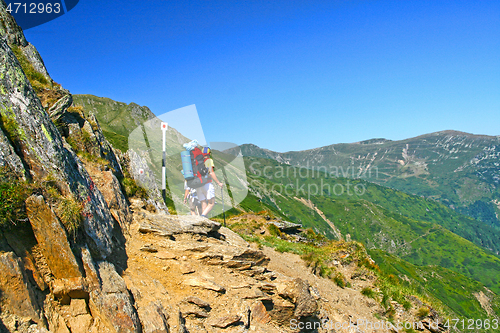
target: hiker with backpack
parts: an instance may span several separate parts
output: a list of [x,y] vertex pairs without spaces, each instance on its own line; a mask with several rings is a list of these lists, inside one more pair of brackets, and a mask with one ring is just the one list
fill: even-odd
[[204,146],[203,151],[198,148],[198,144],[196,140],[195,140],[183,145],[186,151],[181,152],[181,157],[183,170],[182,172],[186,181],[187,187],[196,189],[197,194],[202,206],[201,216],[206,217],[215,205],[215,191],[212,180],[222,187],[222,183],[217,178],[214,171],[214,164],[211,155],[211,149]]
[[[209,212],[211,211],[215,204],[215,190],[211,180],[205,184],[197,189],[198,197],[202,205],[202,212],[201,216],[206,217]],[[217,178],[214,171],[214,163],[211,157],[211,150],[207,147],[203,147],[204,165],[208,169],[211,179],[215,181],[221,188],[223,185]]]

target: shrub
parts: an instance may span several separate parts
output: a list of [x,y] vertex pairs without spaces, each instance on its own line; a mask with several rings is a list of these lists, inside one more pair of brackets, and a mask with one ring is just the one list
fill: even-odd
[[123,177],[120,182],[123,190],[127,198],[134,197],[142,198],[147,200],[148,196],[147,191],[143,188],[137,185],[134,179],[127,177]]
[[364,295],[370,298],[375,298],[375,293],[372,288],[368,287],[364,287],[361,292]]
[[27,219],[27,216],[25,206],[25,201],[32,192],[33,190],[32,186],[27,182],[18,179],[8,173],[7,170],[2,168],[0,171],[0,227],[6,227],[17,224],[17,222],[22,221]]
[[411,309],[412,305],[411,302],[407,301],[409,300],[404,300],[402,304],[404,309],[407,311]]
[[430,311],[428,307],[422,306],[424,307],[420,307],[417,311],[417,316],[421,318],[427,317],[429,315]]
[[342,288],[345,288],[347,284],[345,278],[342,274],[343,273],[338,272],[337,273],[333,278],[333,280],[337,285],[338,286]]
[[83,220],[83,216],[82,213],[83,209],[83,205],[75,200],[73,197],[60,197],[57,202],[56,213],[68,232],[68,234],[74,237],[82,224]]
[[268,227],[268,230],[272,236],[281,237],[282,235],[282,233],[277,226],[271,223],[272,224],[268,224],[267,229]]

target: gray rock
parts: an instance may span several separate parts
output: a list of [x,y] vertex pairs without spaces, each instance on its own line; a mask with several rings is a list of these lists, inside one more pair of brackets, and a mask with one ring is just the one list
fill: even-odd
[[20,46],[25,46],[29,43],[26,40],[22,30],[17,24],[14,18],[6,11],[7,7],[6,3],[2,0],[0,3],[0,35],[5,38],[6,38],[8,43]]
[[138,313],[142,326],[142,333],[169,333],[168,315],[160,302],[150,302],[147,306],[139,308]]
[[124,280],[116,271],[113,264],[106,262],[99,262],[97,270],[101,283],[99,287],[90,292],[90,298],[89,305],[93,315],[95,312],[94,318],[97,316],[118,332],[132,332],[139,333],[141,330],[141,325],[136,311]]
[[310,293],[309,288],[309,284],[305,281],[298,278],[288,283],[285,289],[278,294],[283,297],[291,300],[295,305],[294,316],[297,318],[312,316],[316,311],[318,307],[317,303],[315,299]]
[[58,100],[48,111],[49,115],[54,122],[60,119],[71,105],[72,105],[73,101],[71,94],[68,94]]
[[113,226],[113,220],[104,199],[99,191],[92,186],[92,181],[75,154],[65,147],[59,132],[44,109],[21,68],[17,59],[3,38],[0,41],[0,61],[3,65],[0,69],[0,85],[1,89],[0,102],[3,106],[0,110],[2,118],[9,121],[16,129],[16,133],[9,133],[16,141],[16,145],[24,148],[16,150],[31,176],[35,179],[41,179],[49,175],[57,179],[57,183],[65,193],[70,193],[78,200],[84,203],[84,231],[91,251],[103,258],[109,257],[113,253],[114,247],[112,238]]
[[265,266],[270,260],[262,251],[250,249],[248,249],[250,248],[246,249],[240,254],[233,256],[232,259],[234,261],[241,261],[252,262],[254,266],[255,265],[258,265]]
[[188,233],[199,234],[206,235],[210,233],[217,232],[221,226],[221,224],[199,216],[193,216],[189,215],[183,216],[165,215],[161,214],[147,215],[140,224],[139,231],[143,233],[154,233],[163,236],[172,236],[177,234]]
[[25,179],[25,170],[21,160],[15,151],[8,138],[0,127],[0,167],[8,169],[13,175],[23,179]]
[[239,315],[230,315],[218,319],[210,321],[209,324],[214,327],[222,328],[226,328],[231,325],[237,324],[241,321],[241,316]]
[[187,302],[193,304],[194,304],[202,308],[209,308],[211,304],[197,297],[193,296],[189,296],[185,298],[184,297],[183,302]]
[[302,225],[286,221],[270,221],[272,222],[268,222],[268,224],[272,224],[279,228],[280,231],[287,232],[297,231],[300,228],[302,228]]
[[155,207],[157,212],[161,213],[168,214],[168,209],[165,204],[161,195],[154,173],[150,168],[147,162],[146,157],[139,154],[133,149],[129,149],[125,157],[127,159],[130,173],[136,182],[138,186],[140,186],[147,190],[149,199],[147,201]]

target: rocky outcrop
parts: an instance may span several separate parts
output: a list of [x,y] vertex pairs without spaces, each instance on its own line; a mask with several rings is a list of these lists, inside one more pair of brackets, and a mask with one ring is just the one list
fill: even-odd
[[42,252],[51,271],[56,279],[82,277],[78,264],[67,239],[66,232],[55,214],[45,202],[43,196],[30,196],[26,202],[26,207],[29,219],[34,233]]
[[67,94],[56,102],[48,111],[49,115],[54,122],[58,121],[64,114],[71,105],[72,105],[73,101],[71,94]]
[[25,170],[22,161],[16,153],[14,148],[11,144],[9,139],[4,132],[2,128],[4,126],[0,126],[0,166],[1,168],[9,170],[11,173],[20,178],[25,178]]
[[285,298],[291,300],[295,304],[294,315],[296,318],[309,317],[315,314],[317,307],[317,303],[313,296],[310,294],[309,287],[308,283],[300,279],[296,279],[286,285],[284,290],[280,291],[279,294]]
[[217,232],[221,227],[220,223],[215,222],[203,217],[197,216],[184,216],[181,218],[173,215],[167,216],[155,214],[145,216],[139,227],[139,231],[143,233],[154,233],[163,236],[173,236],[173,235],[186,233],[201,234],[205,235]]
[[0,0],[0,35],[10,44],[22,46],[26,46],[28,43],[21,28],[17,24],[12,16],[6,10],[7,6],[4,0]]
[[89,307],[95,322],[93,326],[103,330],[108,330],[112,332],[139,332],[141,326],[129,292],[123,279],[117,272],[113,264],[105,261],[100,262],[96,265],[92,258],[88,249],[82,248],[82,259],[84,268],[86,275],[86,282],[89,292]]
[[29,282],[22,263],[20,259],[12,252],[0,253],[0,289],[1,291],[0,298],[2,306],[2,311],[7,311],[17,316],[30,318],[38,323],[43,323],[40,310],[36,296]]
[[169,333],[169,328],[168,319],[169,317],[166,311],[163,307],[161,303],[151,301],[147,306],[143,307],[139,307],[138,312],[139,317],[142,325],[142,333]]
[[42,106],[21,68],[17,60],[4,39],[0,39],[0,58],[3,65],[0,69],[0,85],[2,92],[0,99],[3,107],[0,111],[4,132],[6,128],[6,122],[10,124],[7,135],[16,146],[16,149],[12,148],[19,156],[31,177],[35,179],[41,179],[50,175],[56,178],[61,189],[68,194],[72,195],[80,201],[85,203],[84,214],[84,230],[88,241],[94,253],[102,258],[108,257],[113,251],[112,235],[113,231],[113,220],[102,194],[97,190],[85,169],[74,153],[66,148],[59,133]]
[[158,185],[156,182],[156,178],[153,172],[150,168],[144,156],[139,155],[135,150],[131,149],[124,156],[130,173],[138,185],[147,190],[148,196],[148,203],[153,205],[158,212],[168,213],[168,209],[165,204],[160,192]]
[[6,4],[4,0],[0,0],[0,34],[6,41],[10,45],[14,45],[20,47],[23,53],[30,62],[34,69],[41,74],[47,79],[51,81],[50,77],[40,55],[34,46],[27,41],[21,28],[17,24],[14,19],[6,10]]

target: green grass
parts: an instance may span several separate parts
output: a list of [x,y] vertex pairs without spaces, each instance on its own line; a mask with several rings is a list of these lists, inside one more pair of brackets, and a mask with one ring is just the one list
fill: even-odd
[[26,221],[27,217],[25,205],[25,201],[33,191],[33,186],[28,182],[18,179],[10,174],[7,169],[0,169],[0,228],[7,228],[21,222]]
[[83,204],[74,199],[71,195],[71,197],[59,197],[57,201],[56,208],[55,212],[63,224],[69,235],[75,238],[78,232],[82,225],[83,221]]
[[44,75],[35,70],[33,66],[24,54],[20,47],[15,45],[11,45],[12,50],[16,56],[23,70],[35,91],[39,91],[45,88],[51,88],[51,84]]
[[73,95],[74,105],[83,107],[86,113],[93,112],[97,119],[107,140],[112,144],[114,148],[118,149],[123,152],[128,151],[128,136],[138,125],[145,122],[155,116],[147,107],[142,107],[134,103],[127,104],[114,101],[108,98],[103,98],[91,95],[77,95]]

